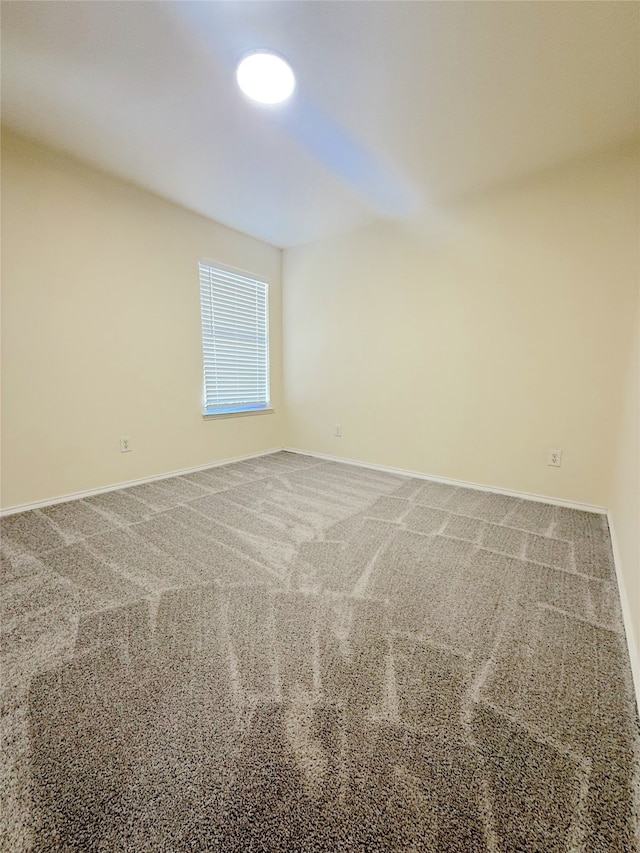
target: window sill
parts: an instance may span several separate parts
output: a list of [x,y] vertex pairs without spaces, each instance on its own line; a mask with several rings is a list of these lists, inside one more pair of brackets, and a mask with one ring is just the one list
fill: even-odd
[[243,410],[232,412],[226,412],[203,414],[203,420],[213,420],[230,418],[265,415],[276,413],[273,408],[264,408],[266,409],[247,410]]

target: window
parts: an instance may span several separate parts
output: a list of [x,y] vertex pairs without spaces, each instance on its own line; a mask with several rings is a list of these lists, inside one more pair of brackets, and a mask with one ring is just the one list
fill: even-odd
[[256,412],[270,409],[268,317],[268,287],[266,283],[233,270],[200,262],[199,267],[204,365],[204,415]]

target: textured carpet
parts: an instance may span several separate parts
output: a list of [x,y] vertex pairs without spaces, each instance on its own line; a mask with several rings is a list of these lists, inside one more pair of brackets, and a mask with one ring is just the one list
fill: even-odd
[[607,525],[603,516],[317,460],[292,453],[277,454],[9,517],[2,526],[3,851],[133,851],[244,851],[369,851],[449,853],[603,853],[638,850],[638,726]]

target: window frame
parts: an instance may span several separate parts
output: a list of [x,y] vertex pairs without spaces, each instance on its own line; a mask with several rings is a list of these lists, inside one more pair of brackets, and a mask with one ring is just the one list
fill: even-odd
[[[275,411],[271,405],[270,325],[270,286],[264,277],[202,257],[198,263],[200,305],[202,361],[202,415],[204,420],[270,414]],[[215,374],[216,369],[207,353],[207,347],[215,346],[215,331],[213,318],[216,274],[220,274],[218,284],[227,276],[232,290],[255,285],[255,294],[259,288],[263,291],[259,299],[261,306],[256,315],[261,315],[254,332],[257,363],[262,359],[264,372],[257,366],[255,372],[256,389],[263,383],[266,394],[247,393],[246,397],[255,397],[234,402],[212,402],[211,387],[211,373]],[[209,306],[210,318],[208,329],[205,314],[205,298],[208,293],[212,298]],[[250,316],[250,311],[240,312],[235,315],[235,321],[246,321]],[[229,375],[223,375],[224,382],[229,383]],[[227,300],[229,305],[235,301],[232,293],[231,298]],[[243,380],[252,374],[249,370]],[[231,344],[234,339],[228,339],[227,344]],[[258,396],[267,398],[258,400]]]

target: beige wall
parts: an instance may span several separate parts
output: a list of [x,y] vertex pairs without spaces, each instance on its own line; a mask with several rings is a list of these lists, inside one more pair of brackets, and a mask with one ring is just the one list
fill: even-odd
[[[3,312],[2,367],[2,507],[10,507],[282,446],[282,426],[280,250],[212,222],[10,134],[3,134],[2,165],[2,290]],[[271,294],[272,396],[276,414],[204,422],[201,415],[202,380],[198,264],[202,256],[267,277]],[[133,452],[120,454],[119,436],[131,436]]]
[[[598,506],[608,506],[619,416],[638,285],[638,184],[637,149],[627,149],[610,156],[582,161],[513,187],[477,198],[429,225],[380,223],[344,236],[284,251],[284,364],[288,446],[409,470]],[[563,449],[562,468],[546,465],[548,449]],[[342,424],[343,438],[333,438],[334,425]]]
[[609,515],[625,597],[628,605],[628,621],[629,645],[635,648],[635,661],[636,691],[640,702],[640,345],[640,325],[639,321],[627,378],[627,392],[620,427],[617,463],[609,504],[610,510]]

